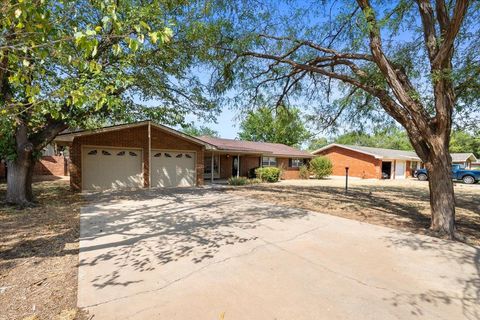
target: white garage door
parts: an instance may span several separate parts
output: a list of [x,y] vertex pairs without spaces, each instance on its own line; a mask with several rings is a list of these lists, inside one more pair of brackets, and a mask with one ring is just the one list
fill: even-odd
[[142,158],[142,154],[141,150],[135,149],[122,149],[103,147],[99,146],[97,147],[84,147],[82,150],[82,184],[84,190],[114,189],[129,188],[136,188],[143,187]]
[[405,179],[405,171],[406,165],[405,161],[397,161],[396,163],[396,167],[395,178],[398,179]]
[[195,154],[194,152],[158,150],[152,150],[151,163],[151,173],[152,187],[180,187],[195,186]]

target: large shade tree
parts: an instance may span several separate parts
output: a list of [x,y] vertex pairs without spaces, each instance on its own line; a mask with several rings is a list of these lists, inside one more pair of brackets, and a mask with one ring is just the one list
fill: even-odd
[[190,6],[188,1],[82,0],[78,1],[54,0],[8,1],[2,1],[0,27],[0,158],[6,160],[8,171],[7,202],[22,205],[31,204],[33,200],[32,187],[32,173],[34,164],[41,151],[60,132],[68,128],[86,128],[108,123],[131,121],[148,118],[171,124],[182,123],[187,113],[207,118],[211,117],[216,109],[214,100],[194,71],[192,67],[208,57],[197,44],[200,38],[205,45],[209,34],[214,34],[213,24],[201,24],[198,19],[206,15],[203,6]]
[[451,158],[449,154],[450,134],[455,113],[460,110],[478,117],[478,96],[480,65],[478,55],[480,43],[480,5],[478,1],[410,0],[386,1],[357,0],[353,1],[275,1],[262,3],[245,1],[229,10],[227,16],[234,16],[235,24],[225,28],[218,46],[230,59],[219,72],[220,76],[241,88],[242,99],[250,105],[267,101],[280,102],[285,100],[319,110],[318,118],[335,125],[341,114],[349,114],[351,120],[360,126],[367,115],[376,115],[372,125],[381,120],[385,113],[405,128],[411,144],[429,171],[429,180],[432,230],[451,238],[455,237],[455,205],[453,184],[450,175]]
[[299,147],[310,135],[303,118],[299,109],[295,108],[288,108],[284,106],[279,106],[275,108],[261,107],[256,110],[250,110],[241,122],[239,130],[238,137],[243,140],[286,144],[286,145]]

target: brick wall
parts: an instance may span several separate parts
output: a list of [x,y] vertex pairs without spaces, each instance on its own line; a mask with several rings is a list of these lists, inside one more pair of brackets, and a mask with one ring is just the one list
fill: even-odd
[[82,185],[81,180],[82,175],[81,170],[81,163],[82,159],[81,150],[82,145],[93,145],[130,148],[139,148],[143,149],[143,156],[144,162],[143,166],[144,182],[144,186],[148,187],[148,167],[145,160],[148,155],[148,132],[147,125],[144,126],[124,129],[77,137],[73,141],[72,146],[70,149],[70,158],[71,162],[69,167],[71,176],[70,181],[71,188],[77,191],[81,190]]
[[176,136],[171,134],[167,131],[151,126],[151,148],[154,149],[179,150],[187,151],[191,151],[191,150],[196,152],[196,180],[197,185],[204,185],[204,179],[203,177],[204,173],[204,147],[190,141],[182,139]]
[[333,167],[333,171],[332,175],[341,176],[345,176],[345,167],[349,167],[349,176],[364,178],[381,178],[381,167],[382,161],[371,156],[358,152],[334,146],[317,154],[318,155],[323,155],[327,157],[332,161]]
[[42,156],[40,160],[36,162],[34,169],[34,175],[46,175],[63,176],[68,175],[67,160],[62,156]]
[[[74,139],[70,152],[71,163],[70,161],[71,184],[72,190],[81,190],[81,145],[94,145],[111,147],[132,148],[139,148],[143,150],[143,168],[144,188],[149,186],[149,160],[148,124],[141,126],[78,137]],[[152,126],[151,129],[151,149],[157,149],[180,150],[191,150],[196,151],[196,161],[197,185],[203,185],[204,157],[203,146],[182,139],[165,131]]]
[[[65,159],[64,156],[42,156],[40,160],[35,163],[34,170],[34,175],[45,175],[64,176],[68,175],[68,160]],[[2,161],[0,164],[0,179],[6,179],[6,174],[5,165]]]
[[260,156],[241,156],[240,159],[240,176],[243,176],[248,177],[249,170],[251,169],[260,167],[260,163],[261,159]]
[[297,168],[293,168],[289,167],[289,158],[277,158],[277,168],[278,166],[281,170],[282,168],[282,174],[281,179],[287,180],[290,179],[300,179],[299,173],[299,169]]
[[220,179],[228,179],[232,174],[232,156],[222,155],[220,157]]

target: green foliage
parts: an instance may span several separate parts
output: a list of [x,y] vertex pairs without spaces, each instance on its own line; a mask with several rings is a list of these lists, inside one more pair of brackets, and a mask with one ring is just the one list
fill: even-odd
[[307,149],[310,151],[314,151],[319,149],[329,144],[328,139],[323,137],[321,138],[319,138],[310,140]]
[[239,186],[248,184],[248,178],[246,177],[230,177],[228,180],[228,184],[230,185]]
[[230,177],[228,180],[228,184],[231,185],[237,186],[248,185],[257,184],[262,182],[262,180],[257,178],[251,179],[246,178],[248,177]]
[[457,130],[452,132],[450,143],[450,152],[455,153],[474,153],[476,157],[480,159],[480,131],[476,134],[471,134],[465,131]]
[[187,125],[181,130],[185,133],[189,135],[197,137],[200,136],[219,137],[219,133],[216,131],[206,126],[201,126],[197,127],[192,124]]
[[310,172],[308,166],[304,165],[301,165],[299,169],[299,173],[300,179],[309,179],[310,175]]
[[334,138],[333,141],[340,144],[353,145],[382,148],[411,151],[413,149],[406,133],[403,129],[399,129],[396,127],[390,127],[375,131],[372,135],[364,132],[358,131],[349,132]]
[[332,163],[329,158],[322,156],[315,158],[311,160],[309,166],[310,166],[310,170],[318,180],[326,177],[332,174],[333,170],[333,166]]
[[44,134],[53,127],[89,128],[120,122],[129,122],[148,118],[171,125],[183,123],[186,115],[191,112],[199,117],[212,118],[217,111],[217,101],[205,89],[205,84],[190,70],[195,66],[212,58],[207,53],[208,48],[195,46],[199,38],[208,41],[207,33],[214,31],[214,23],[207,29],[196,17],[205,15],[201,6],[190,6],[183,0],[165,2],[160,0],[141,2],[130,0],[81,1],[53,0],[34,0],[30,1],[3,1],[1,10],[0,65],[0,117],[11,125],[0,127],[0,158],[15,156],[11,137],[19,122],[27,126],[30,140],[38,152],[55,136]]
[[238,135],[240,139],[244,140],[266,142],[280,143],[292,146],[298,146],[304,142],[309,136],[309,132],[306,128],[299,109],[280,106],[276,110],[265,107],[262,107],[255,111],[250,111],[244,120],[240,123],[240,131]]
[[280,178],[281,172],[280,168],[274,167],[263,167],[261,168],[257,168],[255,171],[256,177],[261,180],[267,182],[278,182]]

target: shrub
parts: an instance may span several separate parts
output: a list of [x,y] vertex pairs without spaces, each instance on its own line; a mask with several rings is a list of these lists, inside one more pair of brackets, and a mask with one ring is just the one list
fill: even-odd
[[314,174],[317,179],[321,179],[332,174],[333,168],[332,163],[329,158],[322,156],[314,158],[310,162],[310,171]]
[[279,168],[273,167],[262,167],[264,168],[259,168],[255,169],[256,177],[262,181],[271,182],[278,182],[280,178],[281,171]]
[[262,180],[257,178],[249,179],[246,177],[230,177],[228,180],[228,184],[230,185],[239,186],[246,185],[257,184],[262,182]]
[[303,165],[299,167],[299,175],[300,179],[309,179],[310,173],[308,167],[305,165]]
[[228,180],[228,184],[237,186],[246,185],[248,183],[248,179],[245,177],[230,177]]

